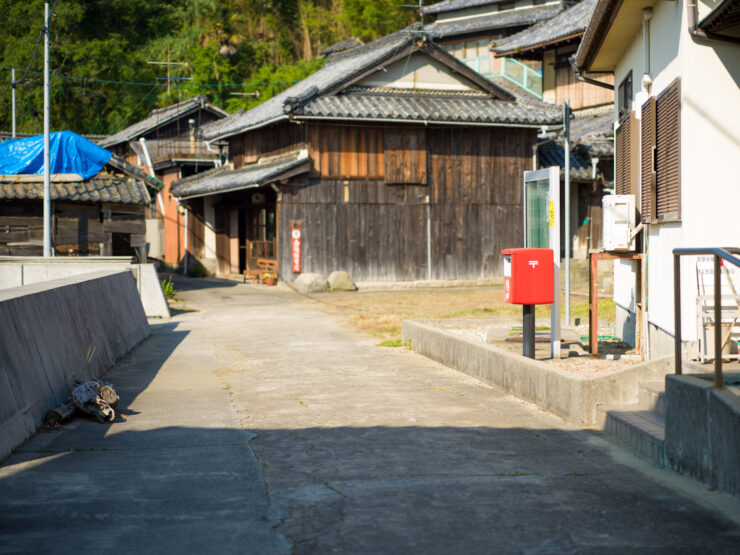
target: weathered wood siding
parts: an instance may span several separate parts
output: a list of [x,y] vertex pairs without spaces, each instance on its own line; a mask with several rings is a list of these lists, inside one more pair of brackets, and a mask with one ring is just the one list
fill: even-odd
[[[311,176],[301,181],[296,180],[281,188],[279,228],[279,263],[281,279],[292,279],[290,252],[290,226],[292,221],[302,222],[302,271],[327,274],[335,270],[347,270],[355,280],[389,279],[394,280],[423,279],[427,277],[427,217],[431,220],[432,279],[474,278],[500,274],[502,265],[500,251],[504,248],[522,246],[522,173],[531,167],[531,146],[536,139],[534,130],[503,128],[460,128],[452,127],[424,128],[424,138],[419,137],[419,127],[357,127],[323,126],[319,129],[309,125],[309,149],[313,163]],[[389,177],[360,177],[353,173],[360,166],[350,165],[350,175],[341,175],[341,146],[348,137],[356,141],[371,134],[395,138],[382,143],[384,147],[409,144],[407,151],[391,155],[400,162],[393,177],[411,181],[400,184],[390,182]],[[393,142],[408,129],[412,138]],[[426,186],[412,182],[426,175]],[[387,172],[385,160],[381,167]]]
[[232,137],[229,141],[229,156],[236,169],[240,168],[246,164],[256,162],[259,158],[277,155],[306,147],[305,126],[285,122]]
[[[107,255],[112,253],[114,234],[122,239],[123,243],[136,247],[145,245],[145,207],[139,206],[52,201],[52,242],[55,252],[60,255]],[[43,238],[43,209],[41,201],[0,201],[0,255],[40,255],[42,249],[39,243]]]

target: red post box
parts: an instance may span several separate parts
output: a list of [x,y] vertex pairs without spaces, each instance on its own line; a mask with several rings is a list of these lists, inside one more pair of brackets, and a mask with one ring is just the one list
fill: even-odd
[[554,254],[552,249],[538,248],[519,248],[501,250],[504,256],[505,302],[524,305],[549,304],[554,301],[554,287],[553,260]]

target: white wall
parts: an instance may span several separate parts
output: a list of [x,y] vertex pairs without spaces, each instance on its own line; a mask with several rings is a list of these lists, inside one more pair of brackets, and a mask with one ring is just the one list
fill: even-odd
[[447,67],[433,59],[429,55],[417,52],[380,70],[360,81],[358,85],[377,87],[387,87],[413,89],[455,90],[478,90],[477,86],[453,72]]
[[[681,222],[650,226],[647,233],[648,311],[649,321],[666,335],[674,333],[673,272],[672,249],[678,247],[740,246],[740,227],[736,224],[740,213],[740,175],[737,170],[740,159],[740,47],[732,44],[695,41],[687,32],[685,0],[676,2],[662,1],[655,5],[650,31],[651,95],[656,96],[677,78],[681,77]],[[682,265],[682,336],[685,340],[696,338],[695,298],[696,294],[695,261],[686,258]],[[639,91],[643,72],[641,32],[637,33],[615,71],[615,86],[619,84],[628,71],[632,70],[635,93]],[[620,306],[629,298],[635,278],[615,271],[615,299]],[[652,357],[665,353],[652,351]]]

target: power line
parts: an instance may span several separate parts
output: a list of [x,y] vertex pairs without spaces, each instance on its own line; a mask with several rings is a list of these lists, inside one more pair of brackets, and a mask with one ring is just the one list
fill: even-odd
[[[63,74],[54,74],[50,77],[83,82],[107,84],[138,86],[161,86],[165,83],[159,82],[141,82],[127,81],[105,80],[87,77],[80,77]],[[188,86],[195,87],[233,87],[256,86],[261,86],[277,84],[290,84],[299,82],[301,80],[291,80],[287,81],[275,81],[255,82],[233,83],[198,83],[190,82],[186,84],[173,84],[173,86],[180,87],[184,87]],[[13,66],[0,65],[1,69],[14,69]],[[41,75],[43,72],[28,71],[29,74]]]

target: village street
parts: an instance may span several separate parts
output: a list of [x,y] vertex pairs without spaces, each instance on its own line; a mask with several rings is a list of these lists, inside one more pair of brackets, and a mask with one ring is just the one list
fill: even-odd
[[207,553],[301,553],[666,552],[736,552],[740,536],[737,502],[700,484],[637,461],[595,432],[572,429],[550,415],[405,349],[378,347],[376,338],[353,331],[338,318],[322,312],[320,303],[293,293],[210,279],[177,281],[184,309],[168,322],[153,325],[154,334],[106,375],[119,392],[126,420],[107,425],[79,419],[60,432],[40,433],[0,466],[0,553],[76,553],[96,551]]

